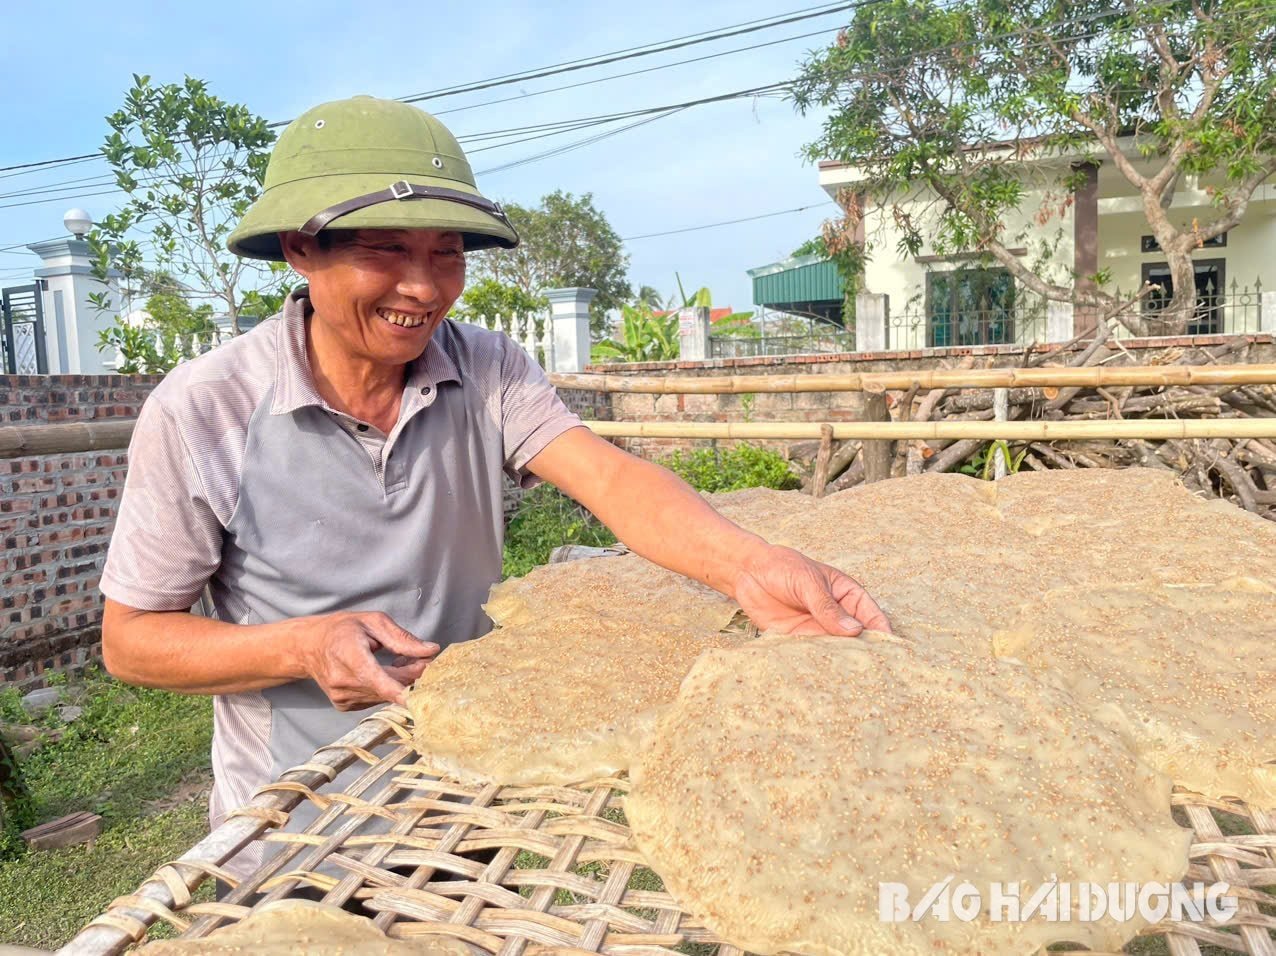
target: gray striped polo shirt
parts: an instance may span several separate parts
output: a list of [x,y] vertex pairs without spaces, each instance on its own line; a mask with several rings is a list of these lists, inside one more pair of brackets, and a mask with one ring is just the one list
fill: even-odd
[[[525,467],[549,442],[581,421],[565,407],[539,367],[505,335],[446,321],[434,332],[423,355],[409,366],[399,418],[389,434],[330,408],[315,389],[306,353],[305,326],[310,306],[303,289],[290,296],[281,315],[172,371],[146,400],[130,446],[127,479],[101,582],[104,595],[132,608],[160,611],[190,609],[207,585],[215,613],[223,621],[250,624],[349,610],[383,611],[415,636],[444,646],[480,636],[492,626],[480,606],[502,568],[502,471],[527,487],[535,481]],[[214,827],[260,787],[352,728],[368,712],[338,713],[312,680],[216,698],[210,819]]]

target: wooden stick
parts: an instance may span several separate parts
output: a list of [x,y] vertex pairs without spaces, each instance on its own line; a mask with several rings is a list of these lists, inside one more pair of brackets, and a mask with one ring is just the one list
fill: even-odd
[[[844,422],[832,424],[834,438],[889,441],[913,439],[935,440],[956,439],[1027,441],[1070,441],[1090,439],[1155,439],[1276,438],[1276,418],[1191,420],[1138,419],[1117,421],[1074,421]],[[732,423],[606,422],[592,421],[583,423],[602,437],[692,438],[762,440],[794,440],[819,438],[822,426],[818,423]]]
[[719,394],[906,390],[910,388],[1023,387],[1064,387],[1276,384],[1276,365],[1177,365],[1106,367],[1098,366],[948,370],[943,369],[839,375],[827,374],[716,376],[628,376],[611,373],[553,374],[548,377],[556,387],[597,391],[656,394]]
[[814,498],[823,498],[829,479],[829,469],[832,449],[833,435],[832,425],[824,424],[821,428],[820,446],[817,455],[813,477],[811,493]]
[[[866,441],[863,445],[861,451],[865,472],[864,482],[869,483],[890,478],[895,449],[891,441]],[[903,423],[893,422],[883,393],[868,393],[865,397],[863,412],[864,424],[882,427],[896,427]],[[895,437],[888,434],[878,436],[888,438]]]
[[123,449],[127,447],[136,422],[132,419],[47,425],[0,426],[0,459],[88,451]]

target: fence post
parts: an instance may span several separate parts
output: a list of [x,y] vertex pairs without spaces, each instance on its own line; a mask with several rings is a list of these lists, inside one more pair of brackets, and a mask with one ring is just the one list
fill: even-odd
[[544,293],[550,302],[553,331],[553,372],[580,372],[589,363],[591,346],[589,304],[597,294],[597,290],[585,288],[548,289]]
[[[118,290],[113,282],[107,287],[92,276],[88,241],[81,239],[66,237],[30,244],[26,248],[41,257],[44,266],[34,271],[34,276],[46,282],[44,319],[49,372],[55,374],[101,374],[111,370],[106,363],[107,358],[97,349],[99,333],[112,325],[120,306]],[[99,312],[87,296],[105,290],[109,292],[114,310]],[[119,275],[112,269],[112,279]]]
[[1050,343],[1067,342],[1075,336],[1074,327],[1074,308],[1072,303],[1052,300],[1047,300],[1046,331],[1046,341]]
[[1266,291],[1261,293],[1260,302],[1259,328],[1261,333],[1276,334],[1276,291]]
[[889,317],[889,301],[887,295],[862,292],[856,294],[855,343],[856,352],[878,352],[885,351],[887,347],[887,324]]
[[679,311],[679,358],[685,361],[701,361],[710,358],[710,310],[706,307],[689,307]]

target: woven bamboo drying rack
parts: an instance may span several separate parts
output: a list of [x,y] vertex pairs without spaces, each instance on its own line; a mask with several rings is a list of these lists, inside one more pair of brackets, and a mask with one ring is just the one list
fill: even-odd
[[[60,951],[78,956],[119,953],[144,936],[156,920],[167,922],[188,937],[202,936],[272,901],[290,898],[303,887],[315,888],[335,907],[354,900],[375,913],[374,922],[394,938],[442,936],[465,941],[477,955],[517,956],[542,946],[564,954],[670,954],[685,943],[718,944],[719,940],[669,895],[655,887],[618,811],[628,783],[613,777],[571,787],[467,787],[437,780],[417,763],[405,709],[390,706],[366,718],[355,730],[288,772],[178,860],[160,867],[135,893],[117,900]],[[1161,924],[1142,934],[1164,937],[1170,956],[1198,956],[1204,951],[1276,956],[1276,898],[1262,889],[1276,884],[1276,813],[1175,791],[1174,804],[1195,833],[1187,882],[1227,882],[1239,899],[1239,912],[1226,929],[1203,923]],[[192,902],[192,890],[207,878],[230,879],[223,864],[260,840],[282,846],[277,852],[219,902]],[[303,834],[278,832],[302,800],[312,801],[322,812]],[[323,789],[342,769],[359,762],[364,770],[342,793]],[[1244,821],[1248,835],[1224,836],[1215,810]],[[721,943],[720,956],[739,956],[740,950]],[[526,856],[514,866],[523,850],[549,861],[542,864]],[[370,833],[367,822],[377,820],[384,831]]]

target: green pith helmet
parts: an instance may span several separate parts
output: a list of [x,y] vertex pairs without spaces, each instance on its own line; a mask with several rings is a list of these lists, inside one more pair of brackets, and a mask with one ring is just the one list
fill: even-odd
[[331,224],[333,228],[436,229],[462,232],[466,250],[498,246],[512,249],[520,240],[501,207],[479,195],[470,166],[455,138],[437,118],[409,104],[364,96],[322,104],[305,112],[284,130],[271,153],[262,193],[227,240],[229,249],[240,256],[283,261],[278,232],[297,231],[313,235]]

